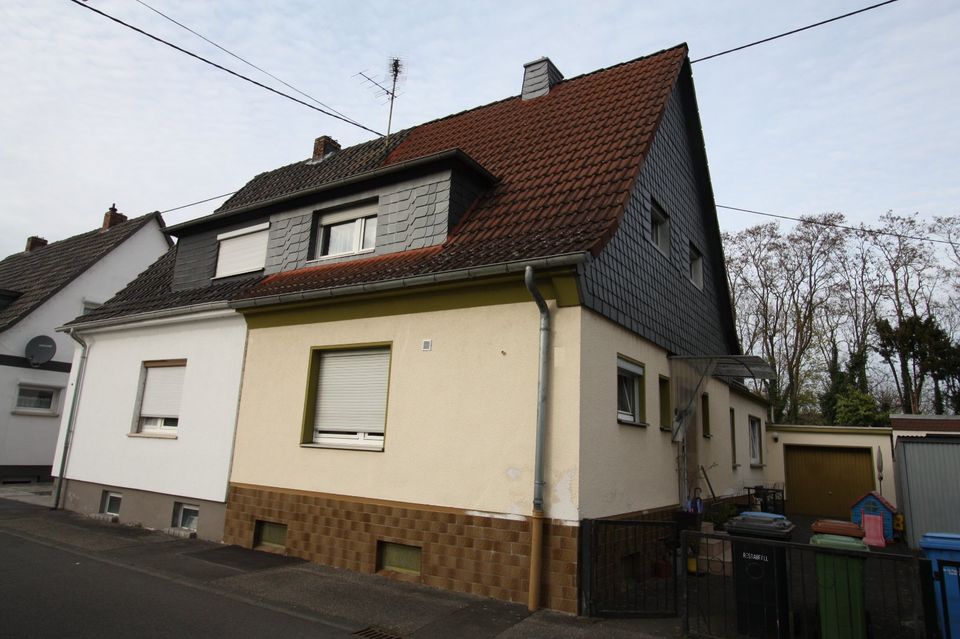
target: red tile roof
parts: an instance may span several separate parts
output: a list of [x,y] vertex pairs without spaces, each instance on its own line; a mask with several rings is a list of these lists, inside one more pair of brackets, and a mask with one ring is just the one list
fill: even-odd
[[275,274],[241,295],[246,298],[325,288],[341,282],[357,283],[394,279],[399,273],[420,274],[585,251],[597,253],[616,230],[629,194],[654,136],[687,53],[685,44],[652,55],[561,82],[545,96],[525,101],[518,96],[411,128],[383,161],[387,166],[459,147],[500,180],[479,198],[440,248],[405,257],[385,256]]

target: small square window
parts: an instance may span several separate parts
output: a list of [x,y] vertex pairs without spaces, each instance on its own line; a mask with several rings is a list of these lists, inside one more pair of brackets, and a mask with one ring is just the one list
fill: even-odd
[[284,549],[286,544],[287,526],[283,524],[261,520],[257,520],[255,524],[254,539],[254,547],[258,547],[270,549]]
[[386,570],[417,576],[421,575],[421,558],[422,552],[420,547],[397,543],[382,541],[377,541],[377,571]]
[[668,256],[670,252],[670,222],[669,218],[663,209],[654,201],[651,207],[651,240],[661,253]]
[[643,385],[644,366],[618,357],[617,362],[617,417],[620,422],[634,424],[642,424],[645,420],[645,413]]
[[253,226],[223,233],[216,236],[219,243],[215,278],[225,277],[262,270],[265,264],[269,234],[269,222]]
[[176,502],[174,506],[174,515],[172,523],[173,527],[196,531],[199,518],[199,507],[195,505]]
[[659,379],[660,429],[673,432],[673,415],[671,391],[669,378],[661,376]]
[[689,247],[689,271],[688,275],[691,282],[701,290],[703,286],[703,260],[702,253],[691,243]]
[[21,414],[45,416],[56,416],[59,412],[60,388],[39,386],[20,384],[18,390],[14,409],[15,413]]
[[104,513],[118,516],[120,513],[122,498],[122,494],[116,492],[104,491],[102,497],[101,512]]

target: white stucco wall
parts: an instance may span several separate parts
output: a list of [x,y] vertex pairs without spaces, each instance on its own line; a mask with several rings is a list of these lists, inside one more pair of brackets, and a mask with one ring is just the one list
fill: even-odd
[[889,428],[774,425],[767,432],[768,449],[769,453],[767,474],[771,481],[785,483],[784,447],[790,445],[838,447],[870,448],[872,452],[874,479],[880,487],[876,469],[878,449],[882,455],[884,468],[882,487],[882,494],[891,504],[896,505],[896,491],[892,443],[892,432]]
[[[0,353],[23,358],[28,341],[39,334],[51,337],[56,343],[55,362],[71,362],[75,344],[70,337],[54,330],[82,313],[84,301],[102,303],[111,297],[169,249],[156,221],[152,220],[25,318],[0,335]],[[31,416],[13,413],[18,385],[21,381],[63,388],[67,385],[68,375],[64,373],[6,366],[0,366],[0,465],[50,465],[59,426],[59,416]],[[66,393],[61,393],[62,407]]]
[[[515,515],[531,513],[537,395],[539,314],[532,302],[254,329],[250,330],[232,476],[234,482]],[[382,343],[391,343],[391,363],[384,450],[380,452],[300,447],[311,347]],[[545,461],[545,511],[548,518],[578,520],[579,326],[580,308],[554,308],[551,397]],[[431,338],[432,350],[424,353],[421,343]]]
[[[93,331],[83,334],[88,343],[88,360],[65,474],[67,478],[110,485],[216,501],[225,501],[243,359],[246,328],[243,319],[231,310],[116,328]],[[133,428],[142,362],[167,359],[187,359],[177,439],[130,437]],[[54,469],[56,475],[70,409],[64,410]],[[72,390],[77,369],[76,363],[69,382]]]
[[[581,518],[603,517],[678,504],[676,447],[671,440],[671,433],[660,429],[659,378],[671,376],[670,364],[665,350],[590,311],[584,310],[582,321],[581,366],[581,403],[580,466]],[[699,416],[690,424],[688,436],[695,439],[699,463],[705,467],[718,497],[738,493],[743,487],[764,483],[764,468],[751,468],[749,463],[747,414],[763,417],[765,409],[760,402],[730,391],[726,384],[716,379],[707,379],[705,389],[710,396],[711,438],[701,437]],[[623,425],[617,421],[617,356],[622,356],[645,365],[646,426]],[[738,467],[732,466],[729,415],[731,405],[736,410]],[[705,483],[701,481],[703,498],[710,495]]]

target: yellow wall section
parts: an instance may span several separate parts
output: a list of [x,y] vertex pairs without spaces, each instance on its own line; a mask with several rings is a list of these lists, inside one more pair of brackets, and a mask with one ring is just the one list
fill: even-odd
[[[520,515],[531,511],[536,413],[539,314],[533,301],[489,306],[340,319],[331,313],[326,321],[288,325],[266,320],[273,314],[249,315],[249,336],[231,480],[235,482]],[[391,364],[384,452],[376,452],[300,447],[311,347],[390,342]],[[580,497],[578,491],[580,307],[558,308],[551,302],[554,323],[551,397],[546,454],[546,515],[555,519],[578,520]],[[420,351],[424,339],[432,340],[432,351]],[[308,311],[318,321],[324,309]]]

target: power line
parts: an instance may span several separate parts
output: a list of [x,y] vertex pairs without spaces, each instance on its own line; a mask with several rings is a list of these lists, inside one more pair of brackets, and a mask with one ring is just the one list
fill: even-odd
[[703,57],[691,61],[691,64],[707,60],[745,49],[775,40],[807,30],[875,9],[898,1],[899,0],[887,0],[882,2],[851,12],[825,20],[789,31],[740,46]]
[[275,75],[258,66],[211,40],[202,34],[151,6],[142,0],[135,0],[141,5],[196,36],[245,64],[261,72],[299,94],[311,100],[317,104],[345,118],[354,124],[358,124],[356,121],[310,95],[281,79]]
[[167,209],[159,212],[162,213],[167,213],[179,210],[201,204],[227,197],[237,193],[235,192],[226,193],[221,195],[211,197],[197,201]]
[[83,7],[149,38],[236,77],[326,115],[362,129],[381,137],[383,134],[358,123],[319,107],[315,106],[288,94],[273,88],[244,75],[222,66],[212,61],[169,42],[84,3],[80,0],[69,0],[75,4]]
[[860,228],[807,218],[800,218],[748,209],[721,205],[717,204],[716,208],[748,213],[768,217],[798,222],[802,224],[812,224],[830,227],[872,235],[887,236],[918,241],[924,241],[952,246],[960,246],[960,244],[947,240],[916,236],[905,235],[884,231],[866,228]]

